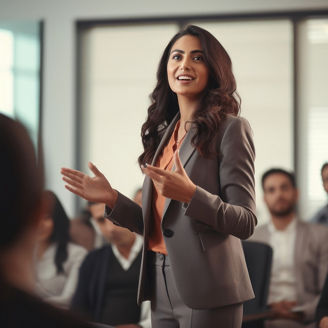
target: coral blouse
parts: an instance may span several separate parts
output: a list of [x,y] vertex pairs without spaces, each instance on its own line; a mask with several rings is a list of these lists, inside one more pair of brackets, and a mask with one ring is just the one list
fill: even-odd
[[[155,185],[153,184],[152,206],[153,218],[150,228],[150,235],[148,243],[148,248],[154,252],[158,252],[167,255],[167,252],[161,228],[161,224],[164,208],[166,198],[158,192]],[[175,151],[179,149],[182,142],[186,134],[178,141],[178,132],[180,124],[180,119],[176,124],[174,131],[168,143],[163,150],[161,154],[156,161],[155,166],[168,171],[172,170],[173,164],[173,158]]]

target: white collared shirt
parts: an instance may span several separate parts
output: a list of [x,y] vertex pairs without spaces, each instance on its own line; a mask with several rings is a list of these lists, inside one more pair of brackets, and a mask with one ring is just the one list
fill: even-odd
[[[127,259],[122,256],[116,246],[112,244],[112,249],[115,256],[121,265],[124,270],[126,271],[129,269],[133,262],[136,258],[141,250],[143,245],[143,238],[139,235],[136,234],[136,238],[132,247],[128,258]],[[144,301],[141,305],[140,321],[137,323],[144,328],[151,328],[150,305],[150,301]]]
[[67,248],[68,256],[63,265],[64,272],[62,274],[58,274],[54,260],[57,248],[57,245],[51,244],[47,249],[42,256],[36,263],[36,277],[37,281],[36,286],[36,293],[43,299],[57,306],[65,308],[69,308],[71,300],[75,291],[78,281],[78,277],[80,266],[88,252],[82,247],[72,243],[68,243]]
[[121,255],[121,254],[118,249],[114,244],[111,244],[113,252],[115,256],[121,265],[124,270],[127,271],[130,267],[135,259],[138,255],[143,245],[143,239],[141,236],[137,235],[136,234],[136,238],[132,247],[130,251],[129,257],[127,259]]
[[269,235],[270,233],[269,243],[273,250],[273,258],[268,303],[277,302],[284,300],[295,301],[297,298],[296,290],[295,267],[294,259],[296,234],[296,218],[294,218],[288,226],[283,230],[277,230],[271,220],[268,225]]

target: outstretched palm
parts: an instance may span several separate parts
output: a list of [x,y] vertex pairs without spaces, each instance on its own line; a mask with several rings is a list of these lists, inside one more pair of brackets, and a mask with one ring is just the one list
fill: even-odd
[[95,174],[94,178],[89,176],[80,171],[67,168],[62,168],[61,173],[63,175],[63,179],[66,183],[65,188],[77,195],[89,201],[104,203],[108,203],[112,202],[115,192],[106,178],[96,167],[96,166],[89,162],[89,169]]

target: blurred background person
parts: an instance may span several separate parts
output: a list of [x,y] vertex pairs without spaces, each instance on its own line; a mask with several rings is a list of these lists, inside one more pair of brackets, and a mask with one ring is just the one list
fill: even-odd
[[298,192],[294,174],[280,168],[272,168],[264,173],[262,177],[262,185],[264,196],[264,201],[271,215],[271,220],[266,224],[256,228],[251,240],[267,243],[273,248],[273,259],[268,301],[269,306],[273,312],[273,320],[266,322],[266,328],[289,328],[314,327],[315,310],[321,293],[328,268],[328,228],[301,221],[296,213],[296,206],[298,198]]
[[[314,222],[328,225],[328,201],[325,206],[320,209],[314,216],[311,221]],[[327,194],[328,196],[328,162],[325,162],[322,166],[321,171],[321,175],[323,187],[325,191]]]
[[[90,208],[93,219],[98,226],[102,234],[110,244],[93,251],[87,256],[82,265],[80,270],[78,286],[72,302],[72,309],[81,312],[94,321],[102,323],[114,325],[116,327],[127,328],[140,327],[147,328],[151,327],[150,310],[150,301],[143,302],[139,308],[136,302],[140,265],[141,261],[142,237],[125,228],[116,225],[104,218],[104,214],[105,204],[93,204]],[[141,189],[138,189],[134,196],[134,201],[140,202],[141,198]]]
[[34,295],[35,283],[35,269],[34,265],[35,253],[39,236],[40,223],[48,211],[48,203],[42,193],[43,183],[43,175],[38,166],[32,142],[25,128],[20,123],[0,113],[0,151],[1,155],[0,168],[0,217],[1,221],[0,238],[0,323],[1,327],[19,328],[23,327],[72,328],[82,328],[93,327],[93,325],[85,323],[66,311],[54,307],[42,301]]
[[39,242],[37,255],[38,259],[36,267],[37,279],[37,292],[41,298],[58,306],[68,308],[77,284],[79,268],[87,252],[84,248],[71,242],[69,234],[69,229],[70,221],[61,203],[57,197],[53,192],[46,191],[46,196],[50,199],[52,206],[41,221]]
[[89,251],[98,248],[102,247],[108,241],[106,241],[94,220],[92,220],[92,208],[97,203],[91,202],[87,202],[86,207],[82,210],[80,215],[74,219],[70,220],[70,237],[73,242],[83,247]]

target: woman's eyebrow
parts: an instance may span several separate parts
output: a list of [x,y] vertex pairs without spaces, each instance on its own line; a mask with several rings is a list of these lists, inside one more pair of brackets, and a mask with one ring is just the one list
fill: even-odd
[[185,52],[183,50],[177,49],[175,49],[171,51],[171,53],[176,52],[184,54]]
[[[186,52],[184,51],[179,49],[175,49],[170,52],[172,53],[177,52],[183,54]],[[203,53],[203,50],[197,49],[190,51],[190,53]]]

